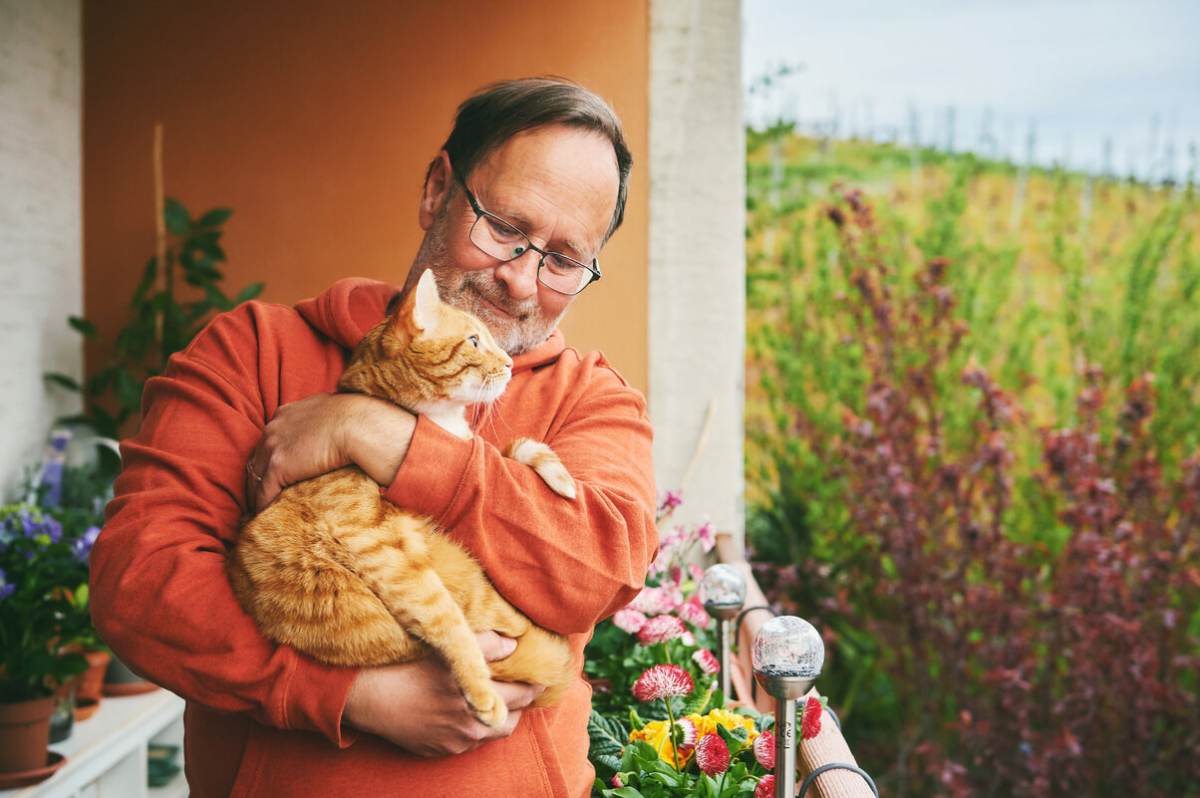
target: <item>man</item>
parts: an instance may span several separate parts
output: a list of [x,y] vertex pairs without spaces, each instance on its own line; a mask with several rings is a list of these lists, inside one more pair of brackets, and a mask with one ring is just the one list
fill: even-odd
[[[581,678],[555,708],[525,709],[540,691],[536,685],[497,685],[511,709],[507,727],[492,731],[475,720],[439,660],[360,670],[331,668],[265,640],[235,601],[222,568],[240,518],[271,501],[282,487],[354,462],[399,506],[428,515],[477,556],[500,592],[540,625],[567,636],[580,653],[594,625],[634,596],[656,548],[650,430],[641,398],[597,355],[567,349],[556,324],[577,294],[600,276],[596,255],[621,222],[631,161],[618,122],[606,103],[579,86],[558,80],[521,80],[494,85],[461,105],[449,140],[429,168],[418,212],[424,239],[405,283],[409,289],[426,269],[433,271],[443,299],[480,316],[514,358],[513,381],[467,442],[418,417],[371,397],[331,394],[348,351],[384,315],[397,290],[365,280],[343,280],[323,295],[290,308],[251,303],[218,318],[145,389],[143,428],[123,446],[125,467],[91,561],[93,614],[98,628],[122,660],[188,699],[186,761],[192,795],[391,795],[419,789],[422,796],[584,796],[593,778],[586,760],[590,690]],[[572,503],[552,495],[532,470],[500,456],[498,447],[519,435],[549,442],[577,482],[578,498]],[[487,631],[479,637],[490,660],[505,657],[514,643]]]

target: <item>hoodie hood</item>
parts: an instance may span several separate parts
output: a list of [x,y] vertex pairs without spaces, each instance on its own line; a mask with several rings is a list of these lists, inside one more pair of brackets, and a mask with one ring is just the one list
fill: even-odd
[[[392,284],[361,278],[346,278],[336,282],[326,291],[316,297],[303,300],[295,305],[295,309],[308,324],[347,350],[352,350],[372,327],[384,318],[388,302],[401,289]],[[557,327],[549,338],[534,349],[513,358],[513,373],[523,371],[555,361],[565,349],[565,337]]]

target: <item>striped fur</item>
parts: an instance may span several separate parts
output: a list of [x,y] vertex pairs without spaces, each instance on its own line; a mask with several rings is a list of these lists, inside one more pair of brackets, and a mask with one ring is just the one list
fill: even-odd
[[[489,680],[524,681],[548,686],[535,705],[554,704],[578,670],[564,638],[534,625],[497,592],[475,559],[436,529],[430,519],[397,508],[381,499],[378,485],[356,467],[349,467],[288,487],[273,504],[245,524],[226,567],[237,598],[267,637],[333,665],[363,667],[416,660],[435,650],[447,664],[476,716],[492,727],[503,725],[508,711]],[[470,436],[464,413],[467,404],[492,401],[501,394],[510,376],[511,361],[477,318],[439,302],[431,274],[427,273],[397,310],[369,333],[353,354],[339,384],[340,390],[368,393],[425,414],[456,434]],[[507,455],[533,468],[557,494],[573,500],[576,487],[558,457],[543,443],[522,438],[509,445]],[[500,662],[486,663],[473,633],[490,629],[518,639],[516,652]]]

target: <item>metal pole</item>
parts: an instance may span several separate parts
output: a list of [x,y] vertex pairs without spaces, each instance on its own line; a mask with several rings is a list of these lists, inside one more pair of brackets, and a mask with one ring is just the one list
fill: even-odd
[[796,785],[796,701],[792,699],[777,699],[775,711],[775,761],[776,765],[775,798],[794,798]]
[[731,651],[731,631],[729,619],[723,618],[717,618],[717,625],[720,643],[720,659],[721,691],[727,702],[733,699],[731,691],[731,671],[730,667]]

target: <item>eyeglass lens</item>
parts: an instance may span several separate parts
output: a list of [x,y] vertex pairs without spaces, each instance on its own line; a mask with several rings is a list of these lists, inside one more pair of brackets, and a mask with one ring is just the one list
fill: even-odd
[[[472,227],[470,236],[471,240],[477,247],[490,256],[503,261],[510,261],[524,254],[531,246],[529,238],[518,229],[487,213],[481,213]],[[538,276],[539,281],[548,287],[565,294],[579,293],[589,282],[592,274],[588,268],[556,253],[546,253],[542,258]]]

